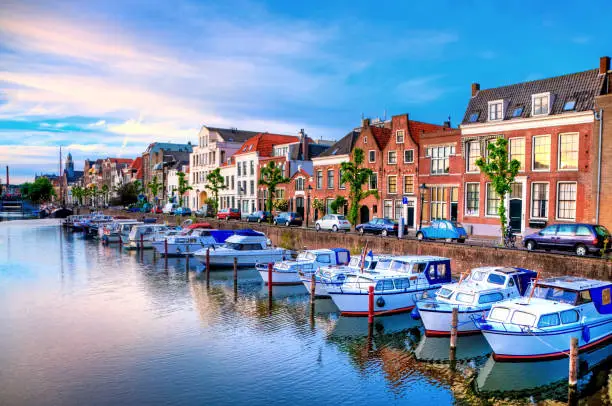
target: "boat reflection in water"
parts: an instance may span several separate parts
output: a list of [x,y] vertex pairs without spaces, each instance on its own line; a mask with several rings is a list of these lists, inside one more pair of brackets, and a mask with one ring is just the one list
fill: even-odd
[[[374,334],[377,335],[391,334],[416,329],[416,335],[420,338],[420,332],[418,329],[420,322],[413,319],[408,313],[405,313],[375,318],[373,328]],[[340,316],[336,322],[332,331],[329,337],[330,339],[346,337],[344,338],[353,337],[351,338],[366,337],[368,334],[368,319],[364,317],[352,317]],[[415,332],[411,331],[413,335]]]
[[[496,362],[491,356],[479,371],[476,381],[476,389],[480,392],[518,392],[533,389],[547,387],[556,383],[563,389],[567,387],[567,382],[569,366],[569,358],[555,360],[532,362]],[[588,385],[588,381],[592,378],[590,371],[603,367],[604,370],[609,370],[612,363],[612,346],[607,346],[597,350],[579,355],[580,371],[583,378],[580,386]]]
[[[425,361],[449,361],[450,349],[450,337],[431,337],[423,336],[415,350],[415,354],[418,360]],[[473,360],[481,357],[485,357],[492,352],[486,340],[482,335],[472,335],[470,336],[462,336],[457,338],[456,361],[465,360]]]

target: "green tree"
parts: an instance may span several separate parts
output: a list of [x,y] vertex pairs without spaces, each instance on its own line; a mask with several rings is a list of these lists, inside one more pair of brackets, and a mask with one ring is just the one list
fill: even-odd
[[338,196],[330,203],[330,208],[333,214],[337,214],[338,213],[340,208],[343,208],[346,203],[347,203],[346,199],[342,196]]
[[[267,200],[266,205],[267,211],[272,212],[273,205],[273,201],[276,193],[276,189],[277,185],[289,182],[289,178],[284,177],[281,169],[274,161],[270,161],[268,164],[261,169],[261,175],[259,181],[259,185],[267,186]],[[270,216],[269,221],[271,224],[272,220],[272,216]]]
[[103,196],[105,205],[106,203],[107,205],[109,201],[108,196],[109,198],[109,189],[108,185],[105,184],[101,186],[100,194]]
[[378,199],[378,194],[377,190],[363,190],[363,185],[368,184],[369,180],[373,173],[372,169],[360,167],[364,161],[364,151],[356,147],[353,152],[352,161],[341,163],[342,176],[341,181],[349,184],[349,200],[350,206],[347,218],[354,226],[357,222],[361,201],[369,196],[373,195]]
[[494,142],[489,143],[487,147],[487,159],[481,157],[476,160],[476,164],[480,169],[490,180],[493,188],[499,198],[498,213],[501,225],[501,239],[502,245],[506,229],[507,220],[505,204],[505,197],[511,190],[511,186],[520,168],[520,162],[516,160],[509,161],[507,148],[508,142],[505,138],[499,138]]
[[177,191],[179,195],[180,199],[180,205],[182,206],[184,205],[183,198],[184,194],[188,191],[194,189],[188,184],[188,180],[186,178],[186,174],[182,171],[177,173],[178,181],[178,187]]
[[85,196],[85,190],[83,187],[79,186],[73,186],[71,189],[71,193],[74,199],[76,199],[78,205],[83,205],[83,199]]
[[326,207],[324,201],[320,199],[314,198],[313,202],[312,203],[313,210],[317,210],[321,215],[325,215],[326,209]]
[[138,195],[142,193],[140,193],[139,185],[135,182],[131,183],[127,183],[119,185],[115,190],[116,196],[113,200],[113,204],[127,206],[138,202]]
[[205,188],[210,190],[213,194],[213,215],[217,213],[219,205],[219,191],[227,188],[227,185],[224,184],[224,179],[220,172],[220,168],[216,168],[209,173],[206,177],[207,183],[205,186]]
[[160,183],[156,174],[152,179],[147,185],[148,189],[151,191],[153,198],[154,202],[157,202],[158,196],[157,197],[159,190],[164,186],[161,182]]
[[32,183],[26,183],[22,185],[21,190],[22,196],[34,203],[38,203],[37,204],[45,202],[50,201],[52,197],[56,196],[55,191],[51,182],[48,178],[44,177],[39,177]]
[[95,208],[97,205],[98,188],[97,185],[93,184],[88,187],[88,195],[90,196],[92,203],[92,204]]
[[273,207],[277,210],[283,212],[288,210],[289,204],[288,200],[284,199],[276,199],[273,203]]

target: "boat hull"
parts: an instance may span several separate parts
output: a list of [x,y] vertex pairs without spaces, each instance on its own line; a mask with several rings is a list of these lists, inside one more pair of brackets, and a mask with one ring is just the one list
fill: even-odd
[[[191,256],[197,251],[201,249],[206,247],[199,243],[167,243],[167,256],[185,256],[189,255]],[[161,256],[166,255],[166,250],[165,241],[155,241],[151,243],[153,247]]]
[[[272,272],[272,285],[299,285],[302,283],[300,278],[298,272],[286,272],[274,270]],[[268,275],[268,270],[258,270],[258,271],[265,284],[269,284]]]
[[[219,254],[219,250],[215,251],[211,249],[209,259],[211,268],[226,268],[233,267],[235,256],[237,259],[237,263],[239,267],[255,267],[255,265],[265,263],[272,263],[281,261],[288,257],[290,254],[286,252],[260,253],[245,253],[243,252],[238,255],[228,253],[227,255]],[[203,264],[206,264],[206,253],[197,253],[193,255]]]
[[[445,311],[425,309],[419,305],[418,308],[420,317],[425,328],[425,334],[431,337],[450,336],[450,333],[452,321],[452,311]],[[474,311],[458,311],[458,322],[457,331],[458,335],[467,335],[480,334],[480,330],[476,325],[473,320],[483,314],[483,310],[478,310]]]
[[[425,290],[411,290],[406,292],[374,294],[374,315],[401,313],[411,311],[415,306],[415,295]],[[369,312],[369,297],[368,293],[346,293],[330,292],[330,296],[340,311],[341,315],[348,316],[367,316]],[[437,289],[440,287],[435,287],[426,290],[432,290]]]

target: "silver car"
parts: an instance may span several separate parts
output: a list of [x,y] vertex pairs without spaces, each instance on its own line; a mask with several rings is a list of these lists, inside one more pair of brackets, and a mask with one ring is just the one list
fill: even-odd
[[341,230],[346,231],[350,231],[351,227],[350,223],[344,215],[334,214],[329,214],[324,216],[320,219],[315,222],[315,228],[317,231],[322,230],[331,230],[337,232]]

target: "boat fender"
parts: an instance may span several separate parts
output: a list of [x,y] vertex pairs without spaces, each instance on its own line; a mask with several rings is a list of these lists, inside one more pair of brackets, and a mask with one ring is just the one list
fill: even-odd
[[589,326],[585,325],[582,330],[582,338],[587,344],[590,340],[590,330]]
[[383,307],[385,306],[385,302],[384,298],[380,297],[376,300],[376,305],[379,307]]
[[414,320],[419,320],[421,318],[417,307],[414,307],[410,314],[411,318]]

